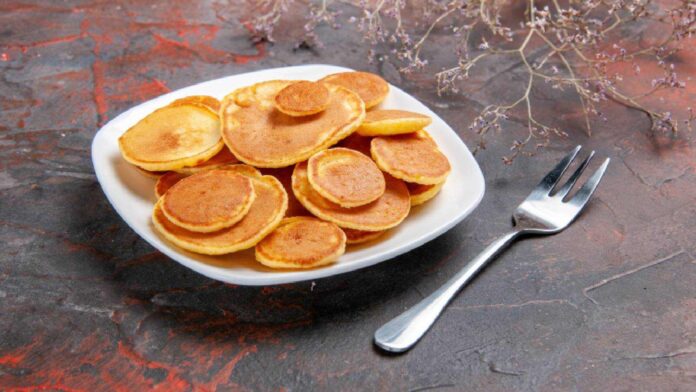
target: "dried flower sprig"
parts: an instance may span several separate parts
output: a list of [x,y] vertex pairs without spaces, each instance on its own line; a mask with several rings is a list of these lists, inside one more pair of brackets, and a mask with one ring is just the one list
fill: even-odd
[[[507,164],[520,154],[531,154],[539,148],[548,145],[551,136],[566,137],[565,131],[538,121],[534,114],[532,92],[538,82],[549,84],[553,89],[574,91],[582,110],[586,131],[592,133],[590,115],[607,120],[599,108],[600,103],[610,100],[641,111],[649,117],[656,131],[677,132],[679,125],[670,112],[656,111],[643,105],[639,99],[663,89],[678,89],[686,87],[669,59],[679,48],[679,42],[696,34],[696,1],[682,0],[670,7],[647,0],[542,0],[527,0],[515,15],[516,3],[505,0],[452,0],[445,2],[430,0],[407,4],[405,0],[360,0],[348,4],[357,8],[360,16],[348,18],[374,47],[386,48],[386,53],[401,63],[400,71],[407,74],[425,69],[429,62],[423,52],[434,34],[448,34],[452,43],[453,65],[434,73],[438,94],[461,93],[465,89],[464,82],[476,67],[499,56],[517,57],[525,80],[523,93],[512,102],[487,105],[468,127],[480,135],[479,148],[485,148],[485,136],[491,130],[501,130],[501,122],[520,109],[526,118],[528,133],[524,140],[516,140],[511,147],[512,153],[503,159]],[[622,75],[610,72],[611,64],[630,63],[635,73],[640,73],[639,57],[652,58],[664,74],[653,80],[650,90],[633,97],[621,89]],[[330,7],[345,5],[322,0],[318,5],[312,2],[298,4],[308,7],[303,46],[321,45],[314,30],[323,23],[338,28],[340,11]],[[257,16],[252,23],[256,39],[273,40],[272,33],[292,0],[260,0],[257,5]],[[665,37],[640,49],[622,43],[620,32],[642,26],[647,23],[659,23],[667,27]],[[690,130],[694,112],[689,109],[689,118],[683,122]]]
[[273,34],[274,30],[284,13],[287,12],[293,0],[258,0],[254,11],[258,16],[253,19],[250,28],[251,26],[252,41],[256,42],[267,41],[272,42],[274,41]]

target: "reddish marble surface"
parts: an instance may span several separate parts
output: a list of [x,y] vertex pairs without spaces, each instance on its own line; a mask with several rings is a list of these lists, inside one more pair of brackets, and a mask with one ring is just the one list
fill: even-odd
[[[475,74],[474,82],[486,87],[467,97],[437,97],[432,82],[423,74],[404,79],[389,60],[373,65],[365,63],[365,47],[357,34],[323,30],[324,49],[294,51],[291,43],[250,45],[236,5],[221,1],[108,1],[34,2],[10,0],[0,3],[0,244],[0,390],[105,390],[475,390],[498,391],[694,390],[696,382],[696,159],[693,140],[650,137],[648,120],[639,113],[611,103],[606,107],[609,123],[597,122],[591,139],[583,133],[581,116],[556,114],[572,112],[573,98],[542,89],[535,92],[541,118],[558,122],[571,134],[534,158],[522,158],[507,167],[499,160],[513,140],[526,134],[523,120],[513,117],[477,157],[488,182],[485,200],[469,219],[425,246],[376,267],[320,281],[274,287],[252,288],[224,285],[195,274],[153,250],[120,220],[103,196],[91,167],[89,145],[99,126],[130,106],[165,92],[205,80],[251,70],[293,64],[325,62],[378,72],[428,104],[452,125],[470,146],[477,140],[465,127],[485,104],[515,94],[510,87],[523,76],[509,64],[493,64]],[[437,287],[509,225],[509,212],[558,158],[578,142],[614,160],[587,213],[570,228],[556,237],[525,240],[507,252],[458,297],[424,341],[406,356],[384,356],[370,345],[374,329]],[[695,103],[693,87],[654,102],[677,112]],[[674,59],[683,75],[696,76],[693,50]]]

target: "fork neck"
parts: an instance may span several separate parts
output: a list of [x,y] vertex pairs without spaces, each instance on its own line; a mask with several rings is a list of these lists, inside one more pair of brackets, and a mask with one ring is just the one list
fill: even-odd
[[509,240],[513,240],[527,232],[526,228],[514,227],[511,230],[501,236],[500,238],[505,238],[509,237]]
[[486,258],[492,258],[499,252],[505,248],[526,230],[519,228],[515,227],[515,228],[500,236],[490,244],[484,250],[479,257]]
[[[480,269],[517,238],[521,234],[523,233],[523,229],[513,228],[512,230],[500,236],[492,242],[473,259],[464,269],[461,275],[469,275],[470,273],[474,273]],[[464,280],[468,280],[467,276]],[[471,270],[468,272],[465,270]]]

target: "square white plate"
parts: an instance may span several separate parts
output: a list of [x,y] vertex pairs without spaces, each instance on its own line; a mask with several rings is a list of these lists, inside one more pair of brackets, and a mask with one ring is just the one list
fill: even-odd
[[155,231],[150,219],[153,206],[156,200],[153,189],[155,181],[144,176],[122,158],[118,146],[118,138],[126,130],[154,110],[167,104],[175,99],[190,95],[209,95],[220,99],[236,88],[271,79],[301,79],[316,80],[328,74],[352,70],[346,68],[328,65],[305,65],[271,69],[231,76],[201,83],[166,94],[136,106],[114,118],[99,130],[92,143],[92,159],[96,175],[109,201],[127,224],[145,240],[160,251],[181,264],[210,278],[239,285],[271,285],[316,279],[359,269],[393,258],[437,237],[465,218],[478,205],[484,194],[484,179],[479,167],[468,149],[452,129],[438,116],[415,98],[392,85],[389,97],[382,103],[381,108],[395,108],[428,114],[434,121],[427,129],[450,161],[453,169],[440,194],[424,205],[414,208],[408,218],[379,241],[358,246],[350,246],[338,262],[322,268],[293,271],[282,271],[266,268],[254,260],[253,249],[224,256],[206,256],[185,251],[169,243]]

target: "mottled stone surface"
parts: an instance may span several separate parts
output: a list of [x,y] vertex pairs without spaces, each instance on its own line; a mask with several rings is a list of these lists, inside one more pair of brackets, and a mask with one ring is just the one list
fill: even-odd
[[[400,76],[390,61],[369,65],[358,34],[323,29],[324,49],[295,51],[291,42],[250,45],[236,5],[220,1],[109,1],[91,0],[56,2],[6,0],[0,3],[0,342],[0,389],[87,391],[102,390],[362,390],[679,391],[696,390],[696,152],[693,140],[650,137],[648,120],[639,113],[611,103],[605,107],[609,123],[596,122],[592,138],[584,135],[581,116],[560,116],[576,107],[572,97],[539,88],[536,94],[540,119],[559,122],[570,135],[533,158],[520,158],[510,167],[500,161],[514,139],[525,136],[524,118],[512,118],[477,157],[486,178],[487,193],[480,207],[463,223],[423,247],[375,267],[315,282],[260,288],[225,285],[200,276],[155,251],[126,226],[107,202],[93,174],[89,144],[99,126],[129,107],[157,95],[201,81],[247,71],[292,64],[331,63],[377,72],[426,103],[453,126],[471,147],[478,141],[466,128],[478,111],[493,100],[514,96],[514,86],[524,77],[512,62],[492,64],[473,76],[481,88],[472,96],[438,97],[427,75]],[[373,330],[435,289],[509,225],[509,214],[539,178],[568,150],[579,142],[614,160],[586,213],[569,229],[554,237],[528,239],[511,248],[457,298],[428,335],[412,352],[401,356],[383,355],[371,345]],[[676,112],[696,102],[692,84],[687,89],[654,102]],[[696,76],[693,50],[675,59],[682,75]]]

